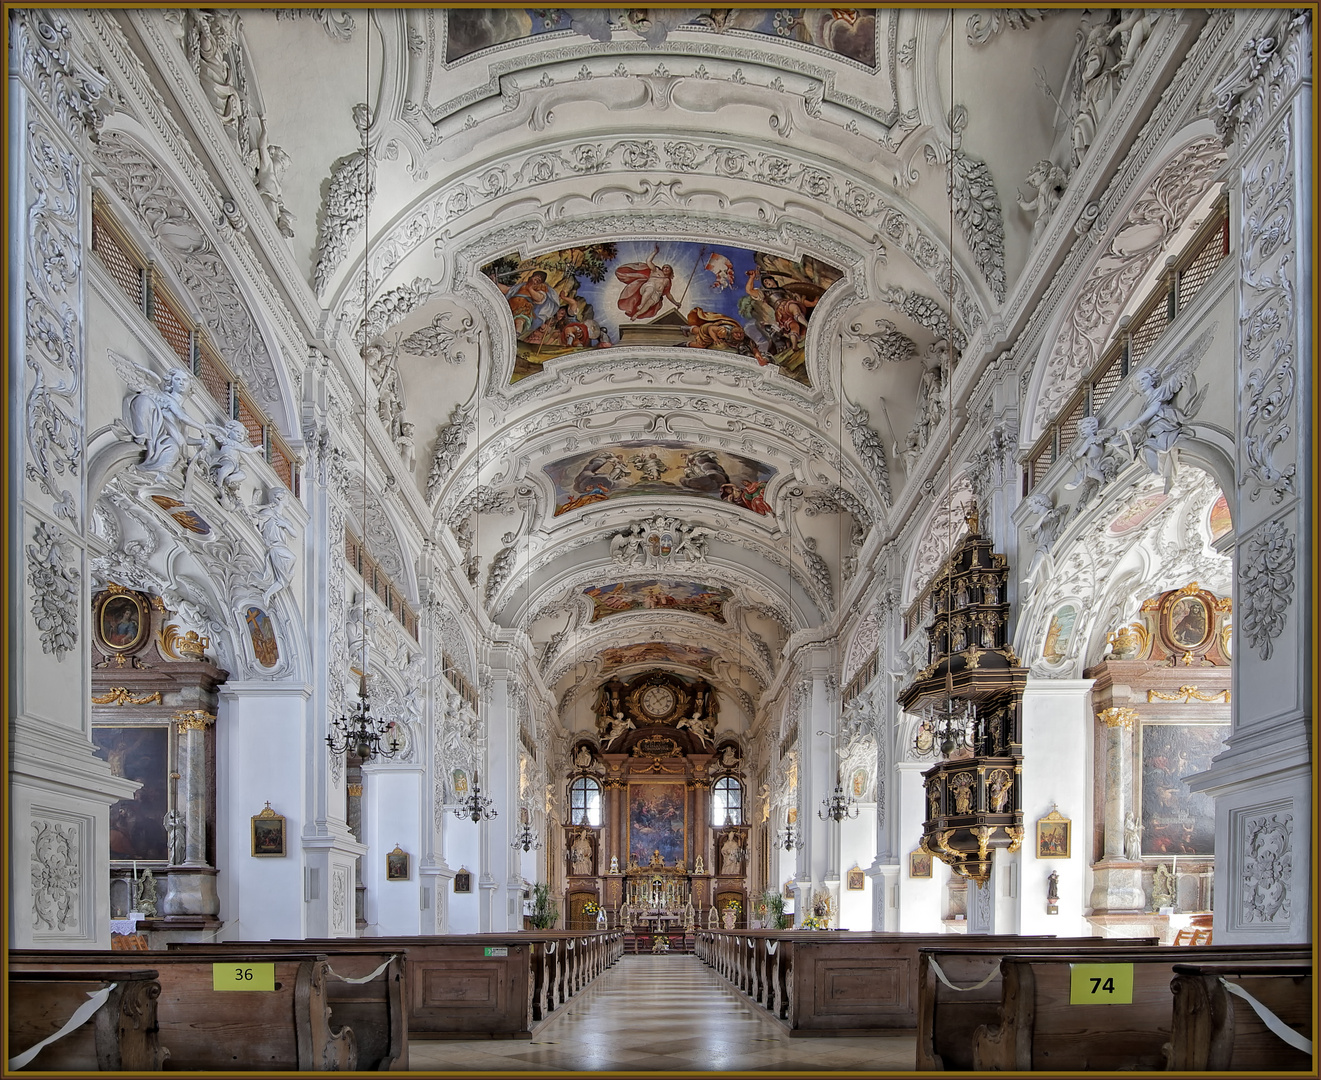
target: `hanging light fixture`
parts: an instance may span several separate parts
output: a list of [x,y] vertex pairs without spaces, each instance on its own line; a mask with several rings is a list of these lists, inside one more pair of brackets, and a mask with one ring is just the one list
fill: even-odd
[[395,723],[376,719],[371,716],[366,681],[364,652],[364,670],[360,672],[358,702],[352,706],[347,714],[332,720],[325,740],[333,754],[350,752],[365,764],[376,756],[394,757],[403,746]]
[[832,795],[827,799],[823,799],[821,807],[818,811],[818,817],[822,820],[829,820],[837,822],[847,819],[856,819],[859,815],[859,808],[853,798],[845,794],[840,776],[837,772],[837,779]]
[[525,853],[541,847],[541,842],[534,832],[529,822],[523,821],[514,835],[511,845],[513,849],[520,849]]
[[478,823],[483,820],[489,820],[498,816],[498,812],[495,808],[493,800],[482,795],[477,771],[474,769],[472,789],[469,795],[454,811],[457,818],[462,819],[467,817],[474,823]]
[[777,844],[787,852],[793,851],[800,843],[801,839],[794,821],[788,820],[783,830],[781,830],[777,838]]
[[944,697],[927,701],[919,713],[921,721],[914,737],[914,749],[920,753],[928,752],[934,744],[942,758],[949,759],[966,751],[971,753],[974,746],[977,717],[975,701],[954,696],[952,672],[946,671]]

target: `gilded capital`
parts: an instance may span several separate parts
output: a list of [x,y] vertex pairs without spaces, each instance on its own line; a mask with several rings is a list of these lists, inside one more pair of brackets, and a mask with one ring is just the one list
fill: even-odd
[[173,718],[180,731],[193,730],[203,730],[213,725],[216,719],[215,715],[203,710],[185,710],[175,714]]
[[363,793],[363,784],[349,784],[347,787],[347,793],[349,797],[353,797],[360,798]]
[[1097,713],[1097,719],[1109,728],[1121,727],[1130,730],[1138,717],[1137,710],[1126,707],[1111,707]]

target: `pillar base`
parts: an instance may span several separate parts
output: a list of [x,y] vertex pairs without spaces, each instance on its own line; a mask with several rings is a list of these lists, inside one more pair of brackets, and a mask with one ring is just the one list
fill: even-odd
[[1147,898],[1142,886],[1143,862],[1137,861],[1107,859],[1093,865],[1093,884],[1090,903],[1094,915],[1131,915],[1145,913],[1147,908]]
[[213,868],[197,868],[171,867],[164,871],[165,886],[161,901],[161,913],[166,916],[214,916],[218,914],[220,905],[216,883],[217,870]]

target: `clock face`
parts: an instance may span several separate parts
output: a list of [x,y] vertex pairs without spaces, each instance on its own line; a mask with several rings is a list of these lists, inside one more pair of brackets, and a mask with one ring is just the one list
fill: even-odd
[[669,715],[675,705],[675,696],[672,689],[663,685],[655,685],[645,689],[638,699],[642,709],[649,716],[653,718],[661,718]]

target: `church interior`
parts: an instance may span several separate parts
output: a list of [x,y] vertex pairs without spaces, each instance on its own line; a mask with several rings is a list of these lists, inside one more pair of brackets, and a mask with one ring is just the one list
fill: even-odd
[[[6,483],[9,1052],[34,1069],[1095,1069],[1310,1067],[1313,905],[1312,9],[26,8],[9,6]],[[220,989],[222,962],[275,998],[297,991],[295,1032],[241,984],[206,993],[200,1020],[179,1014],[193,978]],[[660,996],[690,1009],[642,1031],[643,1041],[690,1029],[685,1048],[642,1052],[618,1016]],[[1084,963],[1128,971],[1110,1012],[1077,1000],[1068,975]],[[631,1046],[623,1058],[568,1051],[595,1007]],[[254,1025],[244,1049],[196,1038],[208,1015]]]

